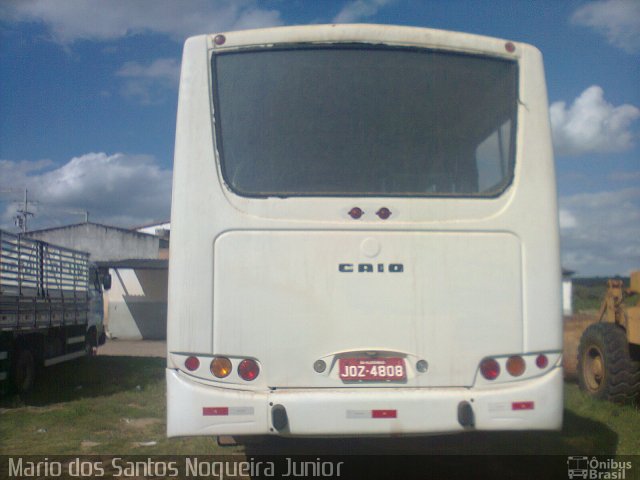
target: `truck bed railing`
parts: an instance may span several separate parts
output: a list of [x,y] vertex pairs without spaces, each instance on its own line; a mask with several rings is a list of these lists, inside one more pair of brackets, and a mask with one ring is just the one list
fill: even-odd
[[0,327],[18,327],[22,328],[81,323],[86,323],[87,319],[89,288],[89,254],[53,245],[0,230]]

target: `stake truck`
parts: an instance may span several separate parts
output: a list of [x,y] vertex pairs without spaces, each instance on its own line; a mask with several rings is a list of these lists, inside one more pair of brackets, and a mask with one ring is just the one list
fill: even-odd
[[[89,254],[53,245],[0,230],[0,380],[5,385],[12,384],[19,391],[28,391],[33,385],[38,367],[45,367],[91,354],[93,349],[104,342],[102,288],[98,272],[89,262]],[[105,287],[110,286],[107,278]]]

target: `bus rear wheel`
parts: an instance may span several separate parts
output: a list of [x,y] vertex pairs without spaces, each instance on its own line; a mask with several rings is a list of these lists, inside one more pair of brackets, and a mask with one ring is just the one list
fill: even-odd
[[580,389],[595,398],[620,403],[629,403],[635,400],[640,392],[640,362],[632,358],[630,354],[629,346],[625,332],[622,328],[612,323],[598,323],[590,326],[585,330],[581,338],[578,353],[578,378]]

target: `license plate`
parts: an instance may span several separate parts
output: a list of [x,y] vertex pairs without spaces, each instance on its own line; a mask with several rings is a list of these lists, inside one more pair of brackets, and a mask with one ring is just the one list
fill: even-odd
[[342,380],[347,381],[393,381],[404,380],[406,376],[404,361],[402,358],[388,357],[382,358],[343,358],[339,359],[339,375]]

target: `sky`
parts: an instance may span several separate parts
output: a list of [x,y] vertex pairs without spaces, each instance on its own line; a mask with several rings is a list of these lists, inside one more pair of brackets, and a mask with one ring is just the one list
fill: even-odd
[[84,221],[87,210],[91,221],[126,227],[169,220],[178,79],[182,46],[187,36],[250,28],[325,23],[371,23],[405,25],[467,32],[530,43],[538,47],[544,55],[558,184],[563,266],[581,276],[626,274],[640,267],[640,0],[632,0],[288,0],[55,0],[3,0],[0,4],[0,228],[17,231],[14,220],[26,187],[29,192],[30,228],[41,228]]

